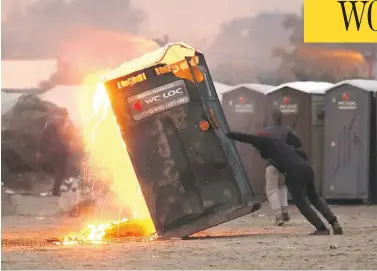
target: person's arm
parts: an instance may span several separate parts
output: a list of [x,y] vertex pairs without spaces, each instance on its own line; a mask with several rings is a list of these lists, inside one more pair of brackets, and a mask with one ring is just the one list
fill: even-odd
[[260,150],[262,149],[264,145],[268,142],[268,138],[263,136],[257,136],[252,134],[242,133],[232,132],[230,132],[226,134],[228,138],[244,143],[252,144],[254,147]]
[[295,148],[301,148],[302,144],[302,143],[299,137],[290,129],[288,132],[287,139],[287,145],[292,146]]

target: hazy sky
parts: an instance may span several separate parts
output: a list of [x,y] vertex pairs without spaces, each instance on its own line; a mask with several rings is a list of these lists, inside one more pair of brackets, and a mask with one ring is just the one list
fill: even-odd
[[[207,44],[215,35],[223,23],[231,20],[237,17],[250,17],[264,11],[277,11],[298,13],[304,0],[131,0],[134,6],[140,7],[145,11],[148,18],[144,23],[141,30],[142,34],[159,37],[165,34],[169,34],[173,40],[184,40],[185,38],[203,44]],[[2,0],[2,14],[5,15],[11,4],[23,6],[39,1],[49,1],[47,0]]]
[[190,40],[194,38],[200,38],[203,42],[206,36],[212,38],[220,28],[222,23],[229,21],[237,17],[250,17],[264,11],[278,11],[290,13],[299,13],[304,0],[184,0],[133,0],[134,5],[143,8],[148,14],[148,20],[144,25],[144,30],[157,35],[162,35],[169,32],[176,39],[180,39],[189,36]]

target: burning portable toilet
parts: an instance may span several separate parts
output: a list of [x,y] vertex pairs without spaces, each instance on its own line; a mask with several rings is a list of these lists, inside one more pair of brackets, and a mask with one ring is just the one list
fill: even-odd
[[223,131],[229,129],[218,98],[203,54],[183,43],[171,44],[126,63],[111,71],[105,77],[105,84],[110,101],[147,205],[158,235],[165,238],[174,237],[184,237],[219,224],[250,213],[260,208],[250,187],[234,143],[226,137]]
[[316,181],[319,191],[322,183],[323,161],[324,124],[324,94],[326,89],[330,88],[334,84],[323,82],[294,82],[281,85],[269,91],[266,95],[267,103],[267,123],[272,124],[271,115],[272,109],[276,108],[280,109],[283,114],[283,124],[291,128],[300,138],[302,142],[302,149],[308,154],[310,163],[313,168],[316,177]]
[[377,165],[376,156],[377,152],[376,141],[376,101],[375,94],[377,90],[377,81],[373,80],[352,80],[340,82],[325,92],[325,133],[324,180],[322,188],[322,194],[325,199],[354,199],[362,200],[368,203],[376,193],[376,171]]
[[[223,109],[231,130],[234,131],[248,133],[256,133],[264,128],[266,119],[265,100],[265,93],[274,86],[257,84],[243,84],[233,87],[223,94]],[[258,198],[264,197],[265,193],[265,164],[256,150],[250,146],[237,142],[236,145],[252,188]]]

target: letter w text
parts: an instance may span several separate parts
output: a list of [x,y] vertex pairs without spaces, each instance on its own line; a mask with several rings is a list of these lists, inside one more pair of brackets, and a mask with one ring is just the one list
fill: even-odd
[[377,6],[375,11],[373,9],[374,5],[377,1],[377,0],[369,1],[358,1],[352,0],[354,1],[337,1],[340,6],[343,18],[346,31],[350,31],[351,24],[355,25],[357,31],[360,31],[362,24],[363,20],[367,20],[369,28],[373,31],[377,31]]

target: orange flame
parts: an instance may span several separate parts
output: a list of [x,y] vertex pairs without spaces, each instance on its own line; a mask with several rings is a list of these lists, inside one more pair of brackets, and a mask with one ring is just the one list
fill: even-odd
[[341,49],[337,49],[320,47],[316,46],[304,45],[305,46],[300,46],[298,49],[299,55],[303,57],[308,58],[319,59],[317,58],[323,59],[334,60],[338,61],[343,60],[347,62],[363,63],[365,62],[365,58],[364,57],[360,52],[351,50]]
[[114,115],[110,107],[110,103],[105,88],[103,84],[99,84],[93,98],[93,108],[94,114],[99,116],[99,121],[94,123],[93,128],[89,129],[87,134],[88,146],[87,151],[92,155],[94,164],[99,165],[101,169],[107,172],[112,182],[113,190],[116,191],[121,205],[130,210],[134,210],[137,206],[137,218],[150,218],[149,212],[147,208],[144,200],[140,200],[142,196],[139,189],[139,184],[124,142],[121,135]]
[[96,243],[100,244],[104,242],[107,238],[118,237],[148,237],[148,240],[153,240],[156,238],[154,225],[151,219],[137,220],[129,220],[125,218],[118,220],[110,221],[96,225],[90,224],[79,232],[78,236],[74,234],[65,236],[62,242],[56,242],[56,244],[60,244],[69,245],[83,243]]
[[[106,171],[106,176],[109,180],[113,191],[115,191],[119,207],[127,210],[133,216],[127,218],[96,224],[98,225],[90,224],[84,228],[77,237],[67,236],[64,239],[63,244],[69,244],[81,242],[101,242],[107,234],[111,234],[112,230],[117,226],[118,236],[123,234],[118,229],[125,231],[131,236],[135,235],[150,236],[156,232],[147,207],[139,186],[138,181],[129,156],[114,115],[111,109],[110,102],[104,84],[100,83],[95,88],[95,92],[89,97],[84,98],[80,113],[89,117],[89,121],[83,129],[82,134],[84,142],[87,146],[86,150],[91,155],[93,165],[91,169],[96,174],[100,174]],[[87,77],[86,85],[90,87],[98,77]],[[91,107],[88,111],[88,104],[88,100],[92,102]]]

